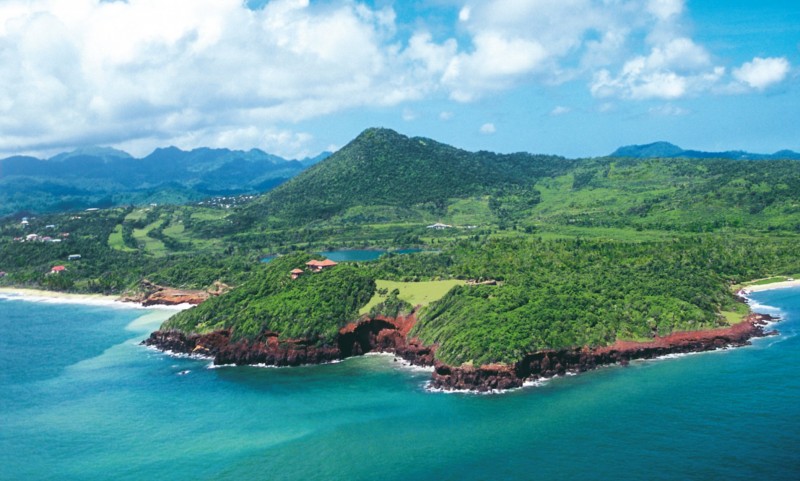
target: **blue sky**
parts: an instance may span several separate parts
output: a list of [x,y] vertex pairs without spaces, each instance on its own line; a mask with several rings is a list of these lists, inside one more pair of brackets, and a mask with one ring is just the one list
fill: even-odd
[[800,69],[800,2],[769,0],[491,0],[367,1],[243,0],[3,0],[0,4],[0,155],[29,154],[44,156],[88,145],[110,145],[142,156],[162,146],[256,148],[287,157],[300,157],[341,147],[367,127],[386,126],[408,135],[425,136],[470,150],[519,151],[577,156],[605,155],[622,145],[666,140],[691,149],[772,152],[786,148],[800,151]]

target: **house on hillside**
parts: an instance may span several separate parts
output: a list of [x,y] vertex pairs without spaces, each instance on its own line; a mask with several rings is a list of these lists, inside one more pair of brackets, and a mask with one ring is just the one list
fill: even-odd
[[68,261],[73,261],[82,259],[80,254],[73,254],[68,256]]
[[331,267],[335,266],[338,264],[331,260],[327,259],[322,261],[315,260],[311,260],[305,264],[310,268],[312,272],[320,272],[325,269]]
[[304,274],[304,271],[301,269],[297,268],[290,271],[292,281]]
[[426,228],[431,229],[441,230],[443,229],[450,228],[453,226],[441,223],[437,223],[430,225],[426,226]]
[[62,272],[66,270],[66,267],[62,265],[58,265],[53,267],[52,266],[50,273],[52,274],[56,274]]

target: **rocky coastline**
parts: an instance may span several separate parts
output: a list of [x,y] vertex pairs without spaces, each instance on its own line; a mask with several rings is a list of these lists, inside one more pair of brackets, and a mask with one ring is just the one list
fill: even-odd
[[205,301],[210,297],[220,295],[230,290],[230,286],[217,282],[210,288],[206,290],[200,290],[180,289],[163,286],[156,284],[146,279],[141,282],[139,291],[135,294],[123,296],[118,300],[125,302],[131,302],[140,304],[144,306],[162,305],[171,306],[184,304],[197,305]]
[[212,357],[215,365],[254,365],[291,366],[326,363],[372,352],[385,352],[392,353],[413,365],[434,367],[429,386],[434,389],[449,391],[459,390],[479,392],[494,392],[522,387],[525,382],[567,374],[585,372],[601,366],[617,364],[626,365],[631,361],[639,359],[652,359],[670,354],[698,352],[749,345],[752,338],[775,334],[775,331],[766,331],[765,326],[776,319],[766,314],[751,314],[740,323],[727,327],[707,330],[675,333],[646,342],[618,341],[610,346],[547,350],[531,353],[512,365],[503,364],[450,366],[435,359],[436,346],[425,346],[416,338],[408,339],[408,333],[416,321],[414,313],[394,318],[380,316],[350,324],[340,329],[335,345],[321,346],[306,339],[279,340],[279,333],[265,332],[257,339],[232,342],[230,331],[217,331],[205,334],[187,334],[177,331],[155,331],[143,344],[174,353]]
[[340,329],[335,344],[319,346],[316,342],[305,339],[279,340],[279,333],[265,332],[253,340],[232,341],[230,331],[222,330],[204,334],[189,334],[172,330],[153,332],[142,344],[178,354],[196,355],[213,358],[214,365],[266,365],[284,367],[326,363],[372,352],[385,352],[392,353],[414,365],[423,366],[433,366],[435,347],[425,346],[416,339],[407,339],[408,332],[416,321],[415,314],[393,318],[380,316],[350,324]]
[[431,388],[446,390],[474,390],[482,392],[519,388],[526,382],[562,375],[585,372],[601,366],[617,364],[626,365],[633,360],[658,358],[670,354],[701,352],[725,348],[749,345],[752,338],[776,334],[776,331],[766,331],[765,326],[776,319],[769,315],[753,313],[740,323],[727,327],[700,331],[678,332],[646,342],[618,341],[609,346],[592,348],[587,347],[557,350],[544,350],[529,354],[513,365],[497,365],[452,367],[440,363],[436,366],[431,381]]

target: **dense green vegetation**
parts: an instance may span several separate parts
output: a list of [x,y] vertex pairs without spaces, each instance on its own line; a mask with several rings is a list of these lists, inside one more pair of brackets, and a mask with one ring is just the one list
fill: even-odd
[[[0,224],[0,270],[8,274],[0,279],[0,285],[10,285],[77,292],[116,294],[137,289],[141,279],[146,278],[156,283],[185,288],[204,288],[218,280],[231,284],[241,282],[256,266],[257,255],[239,252],[231,246],[227,251],[201,250],[163,253],[158,257],[147,251],[145,247],[133,248],[119,246],[115,239],[122,223],[132,213],[131,209],[117,209],[54,215],[31,218],[27,225],[17,222]],[[66,270],[58,274],[51,274],[51,268],[57,265],[64,265]],[[81,255],[79,260],[69,261],[69,255]],[[38,239],[21,241],[34,234]]]
[[206,332],[221,329],[233,328],[233,339],[255,338],[266,332],[279,333],[281,339],[304,339],[323,344],[332,343],[339,329],[357,318],[359,309],[369,301],[375,290],[375,283],[366,270],[351,266],[343,265],[317,273],[308,272],[295,280],[290,277],[290,271],[297,268],[303,268],[311,256],[304,254],[294,254],[275,259],[257,272],[241,285],[226,295],[213,298],[193,309],[179,313],[168,321],[163,327],[198,332]]
[[622,160],[609,158],[587,161],[569,174],[540,182],[537,187],[542,193],[542,201],[539,207],[531,212],[530,220],[536,224],[631,228],[638,230],[667,230],[683,232],[711,232],[729,229],[766,232],[800,232],[800,172],[797,161],[771,161],[749,162],[719,159],[701,160],[674,159]]
[[[273,331],[285,339],[305,338],[319,344],[330,343],[339,328],[364,313],[393,315],[423,304],[413,335],[440,346],[436,356],[449,363],[510,362],[535,349],[607,344],[619,339],[646,339],[680,330],[706,328],[733,322],[743,314],[730,292],[733,284],[759,278],[795,275],[800,272],[800,162],[787,160],[692,159],[681,157],[639,159],[616,157],[576,160],[547,156],[464,151],[423,138],[409,138],[385,129],[369,129],[333,156],[272,191],[245,204],[167,205],[33,216],[23,225],[21,215],[0,224],[0,284],[83,292],[117,293],[136,289],[143,278],[173,287],[204,288],[219,280],[236,289],[173,318],[164,327],[203,332],[219,328],[232,328],[235,338],[257,338]],[[367,246],[400,247],[424,246],[429,252],[411,255],[386,255],[376,262],[346,264],[292,281],[288,271],[303,265],[313,251]],[[62,241],[18,241],[33,233]],[[466,285],[467,280],[496,280],[498,285]],[[285,254],[265,265],[257,261],[266,254]],[[61,274],[49,274],[54,264],[68,267]],[[440,230],[426,227],[436,221],[450,225]],[[67,261],[71,254],[81,254],[80,260]]]
[[[415,236],[427,243],[488,234],[516,235],[605,236],[599,229],[616,229],[611,236],[627,241],[686,233],[733,231],[747,233],[799,232],[800,224],[800,173],[794,160],[745,161],[730,159],[653,158],[643,159],[613,157],[578,160],[526,154],[499,155],[487,152],[467,152],[424,138],[409,138],[385,129],[369,129],[333,156],[229,216],[219,230],[208,227],[207,236],[226,236],[233,232],[237,244],[277,251],[288,245],[309,246],[354,243],[391,246],[398,237]],[[433,232],[424,226],[438,221],[454,226],[444,232]]]
[[523,154],[502,155],[486,152],[471,153],[427,139],[406,137],[387,129],[369,129],[325,162],[318,164],[270,194],[244,208],[238,215],[242,222],[263,225],[292,223],[296,226],[323,220],[328,224],[341,222],[358,224],[387,222],[410,219],[420,223],[444,215],[452,199],[487,195],[494,199],[498,210],[505,202],[519,202],[533,206],[539,199],[532,187],[535,179],[564,172],[576,162],[558,157]]
[[795,254],[796,242],[760,240],[731,242],[719,239],[701,238],[657,243],[629,243],[576,240],[549,241],[527,240],[492,240],[481,243],[462,243],[452,252],[452,272],[458,276],[493,278],[503,281],[497,286],[458,286],[423,312],[413,332],[426,342],[441,344],[437,356],[448,363],[513,361],[525,353],[540,349],[609,344],[618,339],[646,339],[679,331],[714,327],[728,322],[718,313],[737,309],[730,286],[737,281],[761,276],[765,272],[795,272],[800,266],[800,261]]

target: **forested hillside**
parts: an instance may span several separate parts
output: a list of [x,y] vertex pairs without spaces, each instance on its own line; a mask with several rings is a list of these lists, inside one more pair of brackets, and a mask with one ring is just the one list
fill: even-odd
[[[277,188],[245,204],[165,205],[34,216],[0,223],[0,284],[83,292],[117,293],[136,289],[142,279],[176,287],[205,288],[220,280],[234,289],[172,319],[164,327],[190,331],[231,330],[233,339],[255,340],[266,333],[320,345],[331,343],[338,329],[364,312],[396,313],[410,308],[400,289],[377,293],[376,282],[413,291],[415,281],[448,281],[439,298],[420,311],[412,335],[438,347],[437,358],[452,364],[511,362],[534,350],[606,345],[621,339],[644,340],[678,331],[713,327],[740,320],[746,308],[734,300],[731,283],[773,275],[794,276],[800,274],[800,162],[792,160],[757,160],[611,157],[588,159],[465,151],[424,138],[410,138],[386,129],[369,129],[335,154]],[[292,280],[289,272],[323,250],[420,247],[424,254],[388,255],[372,263],[343,263],[330,270]],[[237,162],[233,153],[221,160],[212,152],[185,153],[202,173],[216,172],[218,186],[234,181],[225,166]],[[269,264],[258,262],[269,253],[278,255]],[[59,263],[66,268],[55,275],[50,270]],[[111,162],[133,162],[117,154],[116,159]]]
[[800,163],[796,161],[737,161],[725,159],[692,160],[688,159],[622,159],[604,158],[584,161],[567,175],[546,179],[535,185],[542,195],[542,202],[530,212],[529,221],[536,224],[594,227],[611,227],[698,232],[708,232],[728,228],[764,231],[779,231],[800,232]]
[[487,152],[467,152],[426,138],[409,138],[388,129],[368,129],[330,158],[243,209],[241,215],[246,216],[255,224],[263,224],[267,221],[301,224],[333,218],[351,222],[383,220],[419,219],[427,215],[432,217],[446,215],[448,206],[456,199],[486,196],[498,197],[511,194],[525,198],[528,205],[534,205],[538,199],[533,185],[536,180],[566,172],[577,161],[551,156],[542,156],[523,153],[504,155]]
[[367,303],[375,291],[375,283],[367,270],[345,265],[312,274],[307,272],[294,280],[288,274],[291,270],[303,268],[312,256],[305,254],[295,254],[278,258],[250,277],[248,281],[226,295],[211,299],[194,309],[177,314],[165,324],[163,328],[202,333],[223,329],[233,329],[233,339],[254,339],[266,332],[278,333],[281,339],[301,339],[322,344],[333,343],[338,330],[346,324],[357,319],[359,308]]
[[463,243],[453,251],[450,272],[463,278],[496,279],[500,285],[458,286],[423,312],[412,334],[429,344],[440,344],[437,356],[445,362],[455,365],[472,361],[478,364],[516,361],[525,353],[546,349],[608,345],[617,340],[645,340],[679,331],[688,331],[725,325],[729,321],[720,313],[739,309],[729,286],[734,282],[762,277],[771,272],[788,273],[800,272],[800,259],[795,255],[796,241],[751,241],[702,238],[656,243],[635,243],[580,241],[497,240],[480,243]]
[[[244,233],[265,229],[269,234],[260,238],[279,243],[320,240],[345,227],[349,238],[374,238],[389,231],[393,237],[412,230],[414,235],[425,235],[424,225],[436,222],[457,226],[498,227],[503,230],[544,231],[583,228],[612,228],[665,231],[705,232],[729,229],[796,232],[800,227],[800,172],[797,161],[665,158],[645,159],[623,158],[572,159],[524,154],[503,155],[484,152],[470,153],[424,138],[409,138],[385,129],[370,129],[331,157],[230,216],[233,231]],[[292,230],[288,237],[277,233]],[[388,226],[403,226],[398,230]]]

